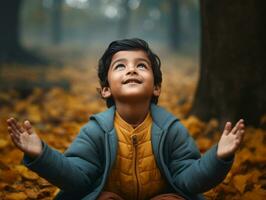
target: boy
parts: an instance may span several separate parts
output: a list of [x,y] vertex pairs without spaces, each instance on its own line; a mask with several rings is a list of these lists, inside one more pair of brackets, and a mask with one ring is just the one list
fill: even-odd
[[108,111],[91,116],[89,121],[81,130],[78,136],[64,154],[55,151],[42,141],[34,131],[29,121],[25,121],[21,127],[16,120],[12,118],[8,119],[8,129],[12,140],[17,147],[25,153],[24,160],[25,165],[61,189],[56,199],[98,199],[102,200],[107,199],[154,199],[203,199],[202,193],[212,188],[222,181],[230,169],[233,162],[233,157],[243,138],[244,132],[244,122],[241,118],[233,128],[231,123],[227,122],[219,143],[209,150],[201,157],[197,148],[187,131],[173,115],[156,105],[160,94],[162,78],[160,67],[160,60],[150,49],[145,41],[138,39],[127,39],[112,42],[99,61],[98,75],[101,87],[101,94],[109,107]]

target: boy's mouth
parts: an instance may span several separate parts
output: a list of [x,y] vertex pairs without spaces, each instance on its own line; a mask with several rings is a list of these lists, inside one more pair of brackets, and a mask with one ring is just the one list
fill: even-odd
[[125,79],[127,80],[123,81],[123,84],[135,83],[140,84],[141,82],[139,79],[135,78],[128,78],[130,79]]

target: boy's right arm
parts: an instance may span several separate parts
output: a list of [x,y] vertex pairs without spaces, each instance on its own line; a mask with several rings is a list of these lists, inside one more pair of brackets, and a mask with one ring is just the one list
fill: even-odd
[[[15,138],[14,134],[21,134],[15,129],[24,128],[15,126],[9,121],[9,130],[12,140],[18,148],[25,152],[24,160],[24,164],[32,170],[39,174],[39,175],[58,187],[63,190],[72,193],[78,192],[80,193],[87,192],[92,189],[92,185],[95,181],[98,176],[99,178],[101,164],[99,160],[99,156],[98,151],[94,145],[92,140],[86,132],[84,128],[82,129],[80,134],[67,151],[67,156],[66,156],[55,150],[49,147],[48,145],[41,141],[39,137],[33,132],[27,135],[27,139],[32,142],[30,139],[31,134],[35,134],[35,135],[39,140],[36,139],[32,140],[36,142],[39,141],[40,142],[41,150],[32,154],[30,152],[34,149],[27,145],[21,145],[21,142],[16,138]],[[31,144],[29,142],[24,144]]]

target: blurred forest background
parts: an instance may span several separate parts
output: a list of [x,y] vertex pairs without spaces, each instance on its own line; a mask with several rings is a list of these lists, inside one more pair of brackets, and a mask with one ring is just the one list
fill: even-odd
[[138,37],[147,41],[156,54],[161,58],[163,75],[162,93],[158,103],[180,118],[196,141],[202,154],[218,141],[225,122],[229,120],[235,123],[240,117],[245,119],[247,127],[244,143],[236,155],[233,167],[223,183],[205,194],[207,199],[265,199],[266,195],[266,141],[265,137],[266,119],[266,85],[264,80],[266,76],[266,65],[265,54],[266,36],[265,13],[266,3],[258,0],[240,0],[215,2],[211,0],[64,0],[3,0],[0,9],[0,199],[18,200],[35,199],[52,199],[59,190],[22,165],[21,161],[23,154],[15,148],[7,134],[6,119],[12,115],[21,121],[27,119],[33,122],[37,132],[43,140],[56,149],[63,152],[73,140],[81,127],[86,123],[90,115],[105,110],[106,106],[97,92],[98,85],[97,74],[97,62],[111,41],[118,39]]

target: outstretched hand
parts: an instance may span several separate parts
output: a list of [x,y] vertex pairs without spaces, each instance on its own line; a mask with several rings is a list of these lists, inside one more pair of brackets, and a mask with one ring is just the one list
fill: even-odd
[[7,121],[9,134],[14,144],[22,151],[29,156],[33,158],[34,158],[41,154],[42,150],[42,144],[41,140],[37,134],[34,131],[29,121],[25,121],[23,125],[24,126],[19,125],[19,124],[16,119],[10,117]]
[[236,151],[240,145],[243,139],[245,130],[244,120],[242,119],[240,119],[236,124],[232,130],[232,126],[231,122],[227,122],[224,129],[223,133],[219,141],[217,150],[217,154],[218,158],[223,159],[225,159],[233,155]]

